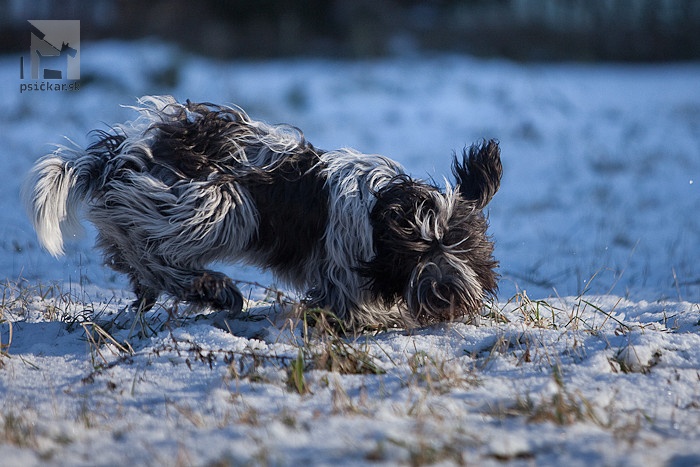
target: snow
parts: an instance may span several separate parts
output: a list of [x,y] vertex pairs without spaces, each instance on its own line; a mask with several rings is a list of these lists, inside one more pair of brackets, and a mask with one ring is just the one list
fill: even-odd
[[[0,267],[5,278],[0,313],[0,453],[3,465],[57,465],[422,464],[693,465],[700,462],[700,276],[698,246],[700,238],[700,64],[636,65],[526,64],[448,55],[401,57],[367,61],[295,60],[223,62],[190,55],[164,43],[103,42],[81,45],[81,91],[20,94],[15,56],[0,57],[0,81],[5,84],[0,122],[4,143],[0,148]],[[234,333],[218,328],[216,315],[167,317],[168,302],[146,317],[149,336],[119,325],[131,296],[124,278],[103,267],[92,246],[94,231],[67,243],[67,256],[57,260],[40,249],[19,201],[19,184],[33,162],[66,136],[84,145],[89,130],[134,117],[128,107],[138,96],[152,93],[242,106],[256,119],[295,124],[318,148],[352,147],[398,159],[412,174],[442,183],[449,174],[450,154],[477,139],[495,137],[501,141],[505,174],[501,189],[490,206],[490,220],[502,277],[498,302],[476,323],[451,323],[408,332],[397,330],[345,340],[305,334],[289,303],[296,295],[287,291],[281,305],[265,286],[275,286],[273,277],[254,269],[222,264],[228,275],[243,282],[251,306],[244,318],[228,323]],[[321,357],[343,349],[364,372],[328,371]],[[302,386],[293,384],[292,369],[300,361],[304,367]]]

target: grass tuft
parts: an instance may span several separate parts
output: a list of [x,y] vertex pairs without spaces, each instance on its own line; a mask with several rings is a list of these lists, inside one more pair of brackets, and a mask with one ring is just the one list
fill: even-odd
[[21,412],[15,413],[14,411],[10,411],[0,415],[0,442],[22,448],[35,448],[38,446],[37,437],[35,430],[35,423],[29,420],[27,416]]
[[439,358],[429,354],[424,351],[417,351],[407,359],[407,362],[410,374],[407,385],[415,384],[426,388],[429,392],[433,392],[439,394],[444,394],[458,388],[466,388],[478,385],[480,381],[473,371],[463,368],[457,359]]
[[515,308],[514,312],[518,313],[522,316],[524,324],[531,327],[546,329],[557,329],[556,315],[561,311],[549,303],[545,300],[531,300],[524,289],[512,297],[506,304],[506,306],[511,303],[515,303]]
[[552,370],[552,379],[557,390],[550,396],[543,396],[538,400],[534,400],[528,395],[524,397],[518,397],[513,405],[507,408],[494,411],[495,415],[508,417],[515,416],[525,416],[529,422],[536,423],[550,422],[562,426],[567,426],[579,422],[591,422],[602,427],[610,427],[610,422],[601,420],[594,406],[578,392],[572,392],[565,385],[560,367],[555,365]]

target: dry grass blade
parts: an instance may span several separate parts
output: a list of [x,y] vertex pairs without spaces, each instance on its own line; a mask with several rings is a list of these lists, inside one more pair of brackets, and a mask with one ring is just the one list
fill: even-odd
[[598,328],[602,328],[606,321],[609,319],[617,323],[620,328],[624,330],[628,330],[629,326],[613,316],[613,312],[618,306],[622,299],[620,298],[610,312],[606,312],[606,311],[587,300],[580,300],[585,304],[605,316],[605,321]]
[[[13,337],[13,325],[11,321],[5,319],[0,314],[0,357],[9,355],[8,351],[12,343]],[[6,341],[3,341],[3,334],[2,327],[6,325],[7,327],[7,336]]]
[[[3,288],[2,301],[0,304],[0,358],[9,356],[9,349],[12,343],[13,337],[13,322],[6,318],[7,296],[7,287]],[[0,369],[4,366],[3,360],[0,360]],[[5,325],[7,328],[6,334],[4,331]]]
[[[133,348],[127,343],[121,344],[105,330],[97,324],[93,322],[87,322],[82,324],[90,349],[93,367],[97,368],[102,365],[108,365],[108,361],[100,349],[107,344],[111,345],[118,351],[112,353],[116,355],[134,355]],[[102,364],[97,363],[97,356],[102,362]]]

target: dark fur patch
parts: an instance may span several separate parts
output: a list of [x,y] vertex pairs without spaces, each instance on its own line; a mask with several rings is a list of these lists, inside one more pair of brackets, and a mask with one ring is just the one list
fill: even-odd
[[238,181],[250,192],[259,213],[257,239],[252,247],[264,259],[265,267],[295,271],[295,275],[300,275],[305,265],[304,261],[315,249],[319,249],[328,219],[328,193],[325,187],[325,180],[319,173],[320,166],[317,152],[310,146],[305,152],[288,156],[272,170],[267,172],[252,172]]
[[237,130],[242,127],[241,114],[232,109],[205,103],[197,104],[187,101],[185,108],[180,110],[173,121],[154,124],[150,130],[159,134],[151,148],[155,162],[176,171],[181,177],[196,180],[205,180],[213,171],[228,172],[237,165],[231,151],[231,145],[227,142],[236,137]]
[[477,209],[483,209],[499,189],[502,170],[500,158],[500,149],[496,140],[490,140],[479,145],[475,144],[468,149],[463,150],[461,163],[454,156],[452,171],[463,199],[474,201]]
[[[101,160],[101,164],[91,164],[91,170],[90,177],[96,180],[101,179],[101,168],[109,161],[120,155],[122,151],[122,145],[127,140],[127,136],[113,128],[111,132],[96,129],[90,133],[97,138],[95,142],[88,147],[86,151],[88,154]],[[124,165],[120,168],[125,168],[138,171],[143,170],[142,166],[134,162],[134,163]]]
[[410,217],[415,212],[416,206],[429,202],[428,186],[417,182],[407,175],[399,175],[376,194],[377,200],[370,214],[370,218],[373,229],[373,240],[375,256],[370,262],[366,262],[359,270],[361,275],[368,278],[370,289],[375,296],[390,305],[403,295],[412,272],[420,257],[426,253],[432,246],[421,239],[419,233],[411,223]]
[[87,148],[87,152],[95,156],[102,157],[112,158],[121,153],[121,146],[126,139],[125,135],[113,129],[112,133],[102,130],[95,130],[90,133],[96,137],[96,141]]

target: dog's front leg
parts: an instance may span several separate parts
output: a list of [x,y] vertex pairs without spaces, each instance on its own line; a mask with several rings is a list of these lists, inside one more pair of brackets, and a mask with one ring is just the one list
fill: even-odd
[[131,306],[139,313],[145,313],[151,310],[156,303],[159,296],[159,294],[156,290],[138,283],[136,279],[132,280],[134,284],[134,290],[136,295],[136,299]]

